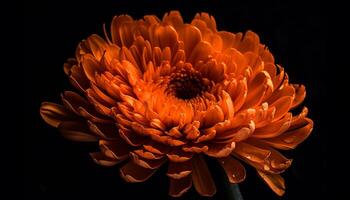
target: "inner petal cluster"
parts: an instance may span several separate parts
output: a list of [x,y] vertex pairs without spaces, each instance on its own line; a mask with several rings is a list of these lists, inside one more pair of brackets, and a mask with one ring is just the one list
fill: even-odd
[[192,68],[190,64],[185,68],[183,68],[171,74],[169,83],[167,91],[168,93],[172,94],[178,98],[183,99],[191,99],[200,96],[203,92],[208,90],[210,87],[210,81],[207,79],[202,77],[200,72],[196,71]]

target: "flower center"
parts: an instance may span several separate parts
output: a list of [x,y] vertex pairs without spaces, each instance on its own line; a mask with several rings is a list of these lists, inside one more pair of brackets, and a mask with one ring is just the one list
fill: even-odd
[[183,99],[191,99],[196,97],[202,94],[203,92],[208,90],[210,86],[210,81],[207,79],[202,77],[200,72],[196,71],[192,68],[183,68],[178,70],[170,76],[170,81],[168,87],[168,92],[171,93],[178,98]]

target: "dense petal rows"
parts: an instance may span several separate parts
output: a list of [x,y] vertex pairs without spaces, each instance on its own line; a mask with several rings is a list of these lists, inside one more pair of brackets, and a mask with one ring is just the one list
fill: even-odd
[[58,128],[64,137],[77,141],[99,141],[100,151],[89,154],[96,163],[106,166],[112,166],[126,160],[126,164],[120,167],[120,176],[128,182],[141,182],[151,177],[159,167],[166,164],[168,168],[167,175],[170,179],[169,195],[179,197],[193,186],[202,196],[212,196],[216,191],[215,185],[204,159],[204,155],[216,158],[225,171],[231,183],[239,183],[245,179],[246,173],[242,161],[254,167],[265,182],[279,195],[283,195],[285,187],[283,178],[279,175],[291,165],[292,160],[283,156],[277,149],[287,150],[292,149],[307,138],[313,128],[313,121],[306,117],[308,111],[305,107],[299,115],[293,116],[291,110],[303,102],[306,93],[304,85],[290,84],[287,75],[282,67],[274,64],[274,57],[264,45],[260,43],[259,38],[255,33],[249,31],[244,34],[217,30],[214,18],[206,13],[197,14],[190,24],[184,23],[179,12],[172,11],[161,20],[151,14],[140,20],[134,20],[128,15],[115,16],[111,24],[109,35],[105,29],[105,40],[97,35],[93,35],[80,43],[77,48],[75,58],[68,59],[64,66],[64,70],[73,86],[80,92],[67,91],[62,94],[63,105],[46,102],[42,104],[40,111],[42,118],[49,124]]

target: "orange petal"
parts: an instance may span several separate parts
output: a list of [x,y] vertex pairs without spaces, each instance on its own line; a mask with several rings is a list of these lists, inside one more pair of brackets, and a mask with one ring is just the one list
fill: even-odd
[[168,131],[165,131],[166,134],[170,136],[175,138],[179,138],[183,136],[182,131],[181,133],[178,126],[177,126],[172,128]]
[[99,36],[96,34],[94,34],[87,38],[87,42],[91,51],[97,60],[98,61],[100,61],[105,51],[108,47],[106,46],[108,46],[104,39],[103,39]]
[[293,116],[291,124],[290,129],[294,129],[301,126],[305,123],[305,118],[308,113],[308,111],[307,107],[304,107],[300,113],[299,115],[295,116]]
[[264,69],[264,65],[262,60],[258,55],[254,53],[249,51],[249,52],[244,53],[244,57],[246,58],[248,64],[252,70],[251,80],[252,79],[253,79],[257,73],[258,73]]
[[233,105],[234,103],[234,108],[235,112],[238,112],[241,108],[246,100],[248,91],[248,88],[246,79],[243,79],[238,82],[237,89],[235,92],[236,93],[230,93],[232,99],[234,99]]
[[294,98],[289,96],[285,96],[277,100],[270,105],[270,107],[276,107],[276,111],[274,117],[274,121],[275,121],[279,119],[285,115],[290,109],[292,104],[293,99]]
[[123,128],[122,124],[121,126],[120,124],[119,133],[120,137],[124,139],[129,145],[137,147],[143,145],[148,140],[145,137],[141,136],[138,134],[126,128]]
[[246,172],[244,166],[238,161],[231,156],[226,156],[228,157],[220,158],[219,157],[218,161],[222,167],[223,167],[230,182],[231,183],[238,183],[242,182],[245,178],[246,176]]
[[250,120],[248,124],[244,126],[239,128],[238,130],[236,129],[227,130],[217,135],[216,140],[215,142],[220,143],[234,142],[238,142],[242,141],[246,139],[252,135],[255,129],[255,124],[253,120]]
[[190,54],[185,54],[188,55],[187,60],[188,62],[193,63],[194,63],[201,60],[205,60],[211,55],[214,50],[210,44],[210,43],[203,41],[199,41],[201,42],[197,43]]
[[87,123],[89,127],[89,129],[99,137],[103,139],[108,139],[110,140],[118,137],[118,130],[116,125],[114,124],[107,124],[93,123],[92,121],[88,120]]
[[200,195],[209,197],[213,196],[216,192],[216,187],[214,182],[212,178],[206,163],[202,157],[201,156],[197,156],[192,159],[193,170],[192,173],[192,178],[194,186],[196,190]]
[[74,92],[70,91],[66,91],[61,95],[64,106],[72,111],[78,115],[80,115],[79,108],[80,107],[91,109],[92,106],[90,105],[88,101],[87,101],[82,97],[78,94]]
[[168,168],[167,175],[168,176],[173,179],[181,179],[191,174],[192,170],[192,161],[190,160],[183,162],[180,163],[176,162],[169,162]]
[[222,38],[223,42],[223,50],[234,47],[234,46],[236,43],[236,38],[235,34],[231,33],[232,32],[223,31],[219,31],[218,33],[221,38]]
[[196,153],[207,152],[208,150],[208,146],[205,144],[201,143],[189,144],[189,143],[187,144],[182,147],[183,151],[188,152]]
[[209,129],[209,131],[205,131],[204,134],[203,134],[197,138],[198,139],[194,142],[196,143],[200,143],[206,141],[208,141],[214,138],[215,138],[216,134],[216,130],[214,129]]
[[193,155],[193,153],[186,152],[179,148],[174,148],[173,150],[166,154],[170,161],[175,162],[183,162],[187,161],[191,159]]
[[95,95],[97,95],[92,91],[94,90],[87,90],[87,92],[86,94],[89,101],[94,107],[97,112],[105,116],[106,117],[108,117],[112,115],[112,111],[110,107],[107,107],[102,104],[96,99]]
[[293,86],[295,89],[295,97],[292,104],[291,108],[294,108],[301,104],[304,100],[306,96],[306,90],[304,85],[301,85],[293,84]]
[[289,130],[277,137],[273,138],[265,139],[264,142],[270,145],[275,148],[280,149],[287,150],[294,149],[297,145],[301,143],[309,136],[312,131],[313,127],[313,122],[310,118],[305,118],[304,121],[303,126],[299,127],[296,129]]
[[169,25],[165,26],[160,25],[158,26],[154,26],[153,31],[151,27],[152,34],[149,36],[152,38],[150,38],[152,45],[160,47],[162,49],[164,49],[166,47],[171,47],[169,48],[173,49],[173,47],[178,40],[178,36],[176,31],[173,27]]
[[271,79],[266,71],[261,71],[263,72],[258,73],[254,79],[250,82],[248,88],[248,92],[245,104],[244,104],[242,109],[249,108],[253,107],[260,104],[265,96],[268,90],[273,91],[273,86],[271,80]]
[[148,151],[155,154],[164,155],[164,154],[169,152],[170,147],[166,145],[163,145],[163,144],[152,141],[148,143],[143,145],[144,148]]
[[268,173],[258,170],[257,169],[258,174],[265,182],[277,195],[281,196],[284,194],[285,190],[285,184],[284,180],[281,175]]
[[109,107],[116,106],[117,104],[117,102],[107,94],[100,89],[99,87],[94,84],[91,84],[91,86],[93,90],[96,95],[94,95],[98,98],[99,102],[103,103],[105,106]]
[[258,35],[251,31],[247,31],[244,36],[242,40],[240,42],[237,49],[242,52],[244,53],[245,52],[252,51],[250,52],[258,53],[259,49],[260,40]]
[[106,70],[105,69],[104,66],[99,63],[96,59],[95,57],[94,57],[90,54],[85,54],[82,59],[82,64],[85,74],[88,79],[94,83],[96,82],[95,77],[95,73],[101,73]]
[[93,152],[95,153],[90,153],[90,155],[94,161],[96,163],[103,166],[112,166],[116,165],[119,161],[114,159],[112,159],[104,155],[103,153],[99,152]]
[[190,176],[187,176],[187,177],[180,179],[170,179],[169,195],[173,197],[179,197],[183,195],[186,192],[192,187],[192,180]]
[[221,108],[217,105],[212,107],[207,110],[204,116],[201,120],[202,127],[210,127],[216,124],[216,123],[224,121],[224,114]]
[[285,96],[289,96],[294,98],[295,93],[295,89],[290,85],[289,84],[285,84],[281,89],[281,87],[275,90],[271,95],[271,96],[266,99],[267,103],[270,104],[281,98]]
[[162,155],[156,154],[146,150],[147,149],[141,148],[140,149],[134,150],[134,153],[143,158],[151,160],[156,160],[164,158],[164,156]]
[[166,129],[165,125],[158,119],[152,119],[150,123],[150,125],[151,127],[156,128],[163,131]]
[[139,134],[140,135],[150,136],[155,135],[162,135],[163,133],[162,131],[152,128],[147,128],[140,124],[136,122],[132,122],[131,125],[131,126],[135,133]]
[[119,46],[124,46],[131,45],[131,33],[132,35],[130,28],[131,30],[131,25],[133,22],[133,20],[130,16],[126,15],[121,15],[119,16],[115,16],[112,21],[111,26],[111,36],[112,42],[118,45]]
[[99,143],[100,148],[102,153],[104,153],[107,157],[112,158],[119,160],[124,160],[129,157],[129,153],[132,149],[132,147],[126,143],[123,139],[119,138],[111,141],[105,140],[100,140]]
[[234,142],[231,142],[227,143],[213,143],[208,145],[208,150],[209,151],[203,152],[209,156],[219,158],[226,157],[231,154],[231,153],[235,147],[236,143]]
[[201,40],[201,34],[199,29],[191,25],[185,24],[179,29],[181,30],[178,30],[179,38],[180,41],[183,41],[185,50],[186,58],[189,58],[194,48]]
[[268,49],[268,48],[263,45],[261,45],[260,48],[259,52],[259,56],[261,57],[265,64],[272,63],[272,64],[276,62],[275,61],[274,58],[272,54]]
[[76,59],[74,58],[68,58],[66,62],[65,62],[63,66],[65,74],[68,75],[70,75],[72,67],[77,65],[78,63]]
[[190,140],[194,140],[198,138],[200,134],[200,131],[198,130],[200,126],[200,122],[198,121],[194,121],[190,124],[187,124],[184,128],[183,132],[186,136],[186,139]]
[[181,16],[180,12],[176,11],[170,11],[169,15],[167,12],[164,16],[162,21],[173,26],[177,31],[182,24],[183,26],[183,20]]
[[281,134],[287,130],[290,126],[292,121],[292,115],[291,113],[287,113],[284,117],[263,127],[259,128],[257,128],[252,136],[252,137],[257,138],[272,138],[277,136]]
[[265,160],[270,156],[271,152],[271,151],[257,147],[251,144],[249,144],[245,142],[240,142],[236,144],[236,148],[234,149],[234,153],[239,155],[242,160],[246,161],[250,162],[249,161],[257,163],[264,163]]
[[211,16],[207,13],[203,12],[202,13],[198,13],[195,15],[195,19],[198,19],[204,21],[209,29],[210,29],[214,32],[218,31],[216,29],[216,22],[213,16]]
[[151,160],[145,159],[132,152],[130,152],[131,157],[134,163],[144,168],[149,169],[158,169],[164,162],[165,164],[166,159],[165,158],[161,159],[154,160],[154,159]]
[[256,168],[270,173],[279,174],[283,172],[288,168],[289,168],[292,162],[292,160],[285,157],[279,152],[278,151],[263,143],[259,140],[252,139],[248,142],[258,148],[271,152],[269,156],[265,159],[263,163],[248,163],[251,164]]
[[68,60],[70,60],[69,58],[66,63],[64,65],[64,69],[66,74],[70,76],[69,77],[71,83],[74,87],[82,92],[85,92],[85,88],[86,90],[89,86],[89,82],[90,82],[85,75],[85,74],[82,68],[79,64],[75,63],[71,63],[73,62]]
[[72,114],[72,113],[67,110],[66,108],[61,105],[53,103],[47,102],[43,102],[41,105],[40,110],[40,114],[44,121],[50,125],[57,128],[61,122],[62,123],[64,121],[70,121],[74,119],[75,118]]
[[93,142],[98,141],[98,138],[96,136],[92,135],[90,131],[87,126],[81,122],[67,121],[66,122],[62,122],[58,127],[59,130],[63,136],[64,137],[70,140],[76,141],[89,142]]
[[222,102],[221,107],[223,111],[225,116],[225,120],[232,119],[234,116],[234,107],[233,102],[229,94],[225,91],[223,91],[222,94]]
[[109,119],[93,110],[89,109],[89,111],[88,112],[85,108],[81,107],[80,106],[78,110],[81,116],[88,120],[90,120],[95,123],[108,124],[112,123],[114,122],[110,119]]
[[147,169],[136,164],[132,161],[129,161],[127,164],[120,168],[120,174],[121,176],[125,181],[134,183],[139,182],[143,182],[145,181],[153,175],[156,170],[157,169]]

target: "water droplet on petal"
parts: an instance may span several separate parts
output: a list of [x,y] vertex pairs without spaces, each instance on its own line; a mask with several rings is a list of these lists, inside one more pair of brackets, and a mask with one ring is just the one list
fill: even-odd
[[263,169],[267,171],[271,169],[270,168],[269,166],[265,164],[263,168],[265,168]]

